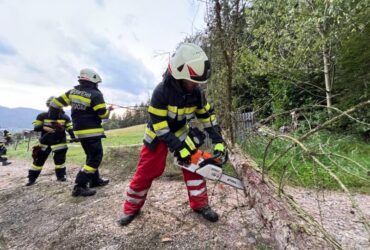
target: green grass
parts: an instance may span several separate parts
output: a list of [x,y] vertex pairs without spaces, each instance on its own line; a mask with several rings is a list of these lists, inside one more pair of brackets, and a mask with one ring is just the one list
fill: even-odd
[[146,125],[136,125],[138,126],[134,126],[122,129],[118,129],[110,130],[106,132],[107,138],[103,140],[103,145],[106,146],[112,146],[127,145],[138,144],[142,143],[143,138]]
[[[111,146],[127,145],[138,144],[142,143],[145,127],[147,125],[138,125],[132,127],[112,130],[106,131],[107,138],[104,138],[102,141],[105,153],[106,155],[109,151]],[[32,162],[31,151],[32,153],[32,146],[38,143],[37,139],[32,139],[30,142],[29,150],[27,150],[28,146],[28,140],[23,141],[19,142],[16,149],[12,146],[8,147],[8,151],[7,155],[9,159],[23,159]],[[84,164],[85,160],[85,155],[82,148],[79,143],[74,143],[69,145],[69,148],[67,154],[67,164],[71,164],[78,165]],[[51,157],[48,158],[51,159]]]
[[[366,193],[370,193],[370,176],[367,175],[370,170],[370,145],[358,137],[351,135],[334,134],[327,131],[320,131],[303,142],[309,149],[310,153],[314,155],[334,173],[351,191]],[[314,163],[306,153],[298,147],[296,147],[274,164],[268,171],[269,176],[279,182],[283,178],[288,184],[313,188],[323,188],[336,190],[340,189],[338,183],[330,176],[326,170]],[[242,144],[244,148],[257,162],[262,169],[265,149],[269,142],[268,137],[257,136],[250,136],[249,139]],[[290,146],[290,142],[286,142],[279,140],[275,140],[269,148],[265,162],[265,170],[271,163],[285,149]],[[343,156],[351,159],[362,165],[359,166],[347,159],[339,156]],[[321,151],[320,144],[325,154]],[[329,157],[333,160],[332,162]]]

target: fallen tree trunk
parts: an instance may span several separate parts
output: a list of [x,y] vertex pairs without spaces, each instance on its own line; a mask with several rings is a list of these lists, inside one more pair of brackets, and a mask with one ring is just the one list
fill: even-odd
[[281,249],[341,249],[340,244],[331,237],[310,215],[306,214],[292,198],[280,191],[280,197],[278,194],[278,189],[274,181],[265,176],[262,179],[262,174],[258,167],[256,162],[247,155],[237,146],[229,149],[229,158],[231,162],[245,186],[244,192],[249,201],[249,206],[255,210],[266,227],[270,230],[270,234],[276,248]]

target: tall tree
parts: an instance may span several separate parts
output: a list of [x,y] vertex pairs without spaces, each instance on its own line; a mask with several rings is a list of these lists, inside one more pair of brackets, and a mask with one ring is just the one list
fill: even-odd
[[209,10],[208,22],[210,50],[210,54],[215,75],[211,86],[212,90],[211,94],[214,100],[219,100],[218,107],[223,115],[222,118],[227,129],[227,133],[232,143],[234,142],[233,121],[232,115],[233,111],[232,101],[233,103],[232,89],[234,78],[236,57],[239,46],[239,35],[242,25],[245,5],[245,1],[239,0],[212,0],[210,6]]

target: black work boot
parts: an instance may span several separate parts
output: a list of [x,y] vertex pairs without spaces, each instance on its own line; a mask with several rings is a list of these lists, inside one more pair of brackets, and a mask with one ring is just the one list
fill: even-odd
[[10,162],[6,160],[7,161],[3,161],[2,164],[2,166],[6,166],[12,163]]
[[29,179],[25,186],[30,186],[34,184],[35,184],[35,180],[33,180]]
[[97,181],[91,181],[89,187],[92,188],[97,187],[101,187],[107,185],[109,182],[109,180],[99,178]]
[[109,182],[109,180],[104,179],[100,178],[99,170],[97,169],[94,173],[90,182],[89,187],[92,188],[97,187],[101,187],[107,185]]
[[207,205],[207,206],[204,207],[199,209],[194,209],[195,212],[200,214],[207,220],[213,222],[217,222],[219,217],[217,213],[211,209],[211,207]]
[[26,185],[26,186],[30,186],[34,184],[35,184],[36,179],[37,179],[41,172],[42,171],[29,170],[28,176],[28,180],[29,179],[27,184]]
[[66,173],[66,168],[56,168],[55,171],[57,179],[57,181],[64,182],[66,181],[65,175]]
[[2,166],[5,166],[11,164],[11,162],[6,161],[8,160],[7,157],[1,157],[0,155],[0,162],[2,162]]
[[75,182],[76,184],[72,192],[72,196],[76,197],[78,196],[82,196],[86,197],[87,196],[91,196],[95,194],[96,192],[96,190],[88,188],[87,185],[87,184],[91,179],[92,174],[89,174],[85,172],[80,170],[77,175],[76,178]]
[[123,213],[120,218],[118,222],[121,226],[125,226],[129,224],[139,215],[140,211],[139,209],[136,213],[128,215]]
[[96,190],[88,188],[89,187],[83,187],[75,185],[73,190],[72,192],[72,196],[74,197],[83,196],[83,197],[95,195],[96,194]]

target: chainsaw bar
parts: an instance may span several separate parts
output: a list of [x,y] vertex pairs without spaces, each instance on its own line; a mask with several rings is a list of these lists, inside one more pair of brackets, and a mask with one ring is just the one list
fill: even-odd
[[244,186],[241,180],[238,179],[234,177],[225,174],[224,175],[221,167],[211,164],[207,164],[201,167],[197,164],[193,164],[186,165],[176,164],[179,166],[191,172],[197,173],[207,179],[218,181],[222,182],[226,184],[242,190],[244,190]]

